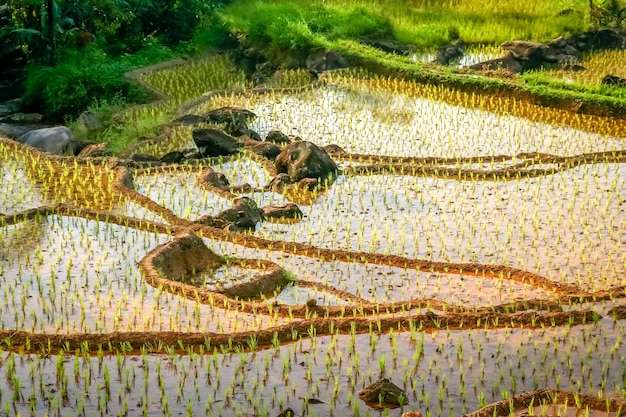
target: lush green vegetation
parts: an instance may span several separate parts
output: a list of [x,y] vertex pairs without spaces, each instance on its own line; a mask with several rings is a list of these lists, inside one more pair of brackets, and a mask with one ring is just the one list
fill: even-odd
[[180,0],[80,1],[75,0],[51,1],[54,18],[51,32],[47,2],[42,4],[40,0],[17,0],[11,3],[12,26],[3,29],[10,32],[11,37],[21,43],[31,62],[28,71],[25,104],[29,110],[43,112],[47,117],[58,120],[75,117],[89,106],[112,102],[136,103],[146,101],[145,94],[125,81],[122,75],[130,70],[166,60],[191,51],[191,41],[196,27],[222,3],[218,1]]
[[354,39],[387,36],[390,31],[400,41],[414,45],[420,49],[428,49],[445,44],[451,35],[460,38],[469,43],[499,43],[513,39],[522,39],[544,41],[560,35],[582,31],[589,20],[589,3],[585,0],[532,2],[522,3],[510,0],[504,1],[491,0],[483,1],[428,1],[333,0],[317,2],[312,8],[307,1],[276,1],[240,0],[224,8],[220,14],[234,32],[252,43],[265,44],[270,51],[274,47],[297,47],[330,42],[340,39]]
[[[237,64],[250,71],[255,71],[256,58],[269,60],[273,67],[301,67],[312,48],[337,49],[358,63],[376,70],[385,69],[413,79],[502,86],[502,81],[483,78],[469,80],[448,69],[430,69],[406,57],[387,54],[364,44],[369,41],[383,41],[410,45],[414,51],[430,50],[458,38],[469,44],[496,44],[513,39],[545,41],[555,37],[585,31],[591,24],[617,26],[624,23],[624,12],[620,1],[555,0],[521,3],[511,0],[430,1],[328,0],[314,2],[277,0],[273,1],[248,0],[224,1],[177,0],[173,2],[162,0],[85,0],[17,0],[10,5],[13,19],[12,35],[21,42],[31,61],[28,71],[25,104],[30,111],[38,111],[55,120],[72,120],[88,107],[106,117],[123,107],[149,101],[144,91],[124,80],[123,73],[172,58],[218,48],[234,50]],[[614,103],[623,101],[623,92],[603,87],[581,87],[534,74],[523,77],[523,84],[531,91],[561,97],[584,93],[585,99]],[[147,129],[134,128],[139,138],[172,112],[172,108],[160,108],[162,117],[145,118],[140,121]],[[116,143],[115,149],[122,149],[126,129],[114,127],[98,138]],[[54,13],[52,32],[48,12],[51,6]]]

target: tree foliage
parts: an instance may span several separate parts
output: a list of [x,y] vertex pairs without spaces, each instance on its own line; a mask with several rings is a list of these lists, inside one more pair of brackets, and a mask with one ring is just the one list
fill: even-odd
[[123,79],[122,74],[131,69],[172,57],[171,49],[193,38],[198,24],[207,20],[225,0],[10,0],[11,25],[2,29],[5,37],[21,45],[31,62],[27,75],[27,91],[25,102],[29,110],[42,112],[49,117],[60,119],[76,116],[95,99],[106,100],[114,96],[126,96],[132,101],[140,98]]

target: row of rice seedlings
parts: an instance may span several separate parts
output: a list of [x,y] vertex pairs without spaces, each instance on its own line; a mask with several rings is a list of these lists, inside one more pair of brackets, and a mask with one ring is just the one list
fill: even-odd
[[282,69],[277,71],[263,83],[262,87],[279,89],[282,88],[293,88],[306,86],[312,83],[314,79],[308,69],[301,68],[299,69]]
[[[65,415],[69,413],[119,415],[248,415],[271,416],[289,407],[299,415],[337,416],[390,415],[395,412],[385,409],[376,412],[356,396],[361,388],[385,376],[407,392],[408,402],[400,411],[420,410],[425,416],[460,416],[485,405],[527,391],[547,387],[585,393],[604,398],[625,395],[626,346],[623,341],[625,322],[608,319],[581,326],[547,327],[534,330],[510,327],[496,330],[485,328],[457,331],[444,329],[431,333],[424,333],[416,322],[409,328],[378,334],[375,321],[369,333],[361,334],[351,331],[320,337],[312,330],[306,335],[292,334],[295,343],[281,345],[277,338],[267,350],[260,349],[253,333],[246,347],[250,352],[239,349],[225,354],[207,338],[201,346],[186,346],[183,341],[172,347],[153,345],[142,349],[141,354],[132,354],[123,346],[113,355],[104,355],[101,349],[82,348],[49,355],[23,355],[10,351],[0,352],[1,409],[7,414],[32,414]],[[610,410],[605,416],[623,415],[623,410]],[[572,409],[584,407],[570,403]]]
[[246,85],[245,73],[234,65],[229,55],[214,55],[196,60],[190,60],[174,66],[143,73],[139,78],[168,97],[171,104],[176,105],[200,96],[204,93],[217,89],[224,89],[234,86],[242,86]]
[[304,305],[304,304],[316,306],[350,306],[354,304],[352,301],[345,300],[338,296],[321,290],[299,286],[297,282],[286,287],[279,293],[275,296],[268,299],[270,303],[277,303],[287,305]]
[[228,55],[213,55],[197,60],[191,60],[181,64],[171,66],[165,65],[156,70],[148,71],[140,75],[140,79],[154,89],[160,92],[165,98],[155,103],[133,107],[116,116],[120,124],[111,126],[103,135],[103,140],[107,140],[118,152],[127,146],[139,140],[156,136],[160,127],[171,121],[178,106],[182,103],[212,90],[245,85],[245,76],[242,71],[238,70]]
[[[26,245],[26,240],[16,247],[24,250],[19,253],[12,252],[4,259],[0,259],[0,304],[3,312],[0,316],[0,330],[12,329],[36,332],[77,333],[124,331],[239,331],[262,328],[280,322],[271,317],[254,316],[224,310],[224,306],[207,305],[170,294],[162,288],[153,288],[144,281],[136,264],[148,251],[170,239],[168,236],[154,234],[108,223],[68,217],[49,216],[32,225],[41,229],[39,240]],[[0,241],[8,245],[17,240],[19,231],[24,232],[22,224],[0,227]]]
[[1,187],[4,191],[0,210],[8,212],[18,212],[25,209],[38,207],[42,205],[67,204],[95,210],[107,210],[124,202],[125,197],[116,193],[113,189],[115,180],[115,172],[107,167],[103,162],[80,164],[66,160],[59,161],[29,150],[6,143],[0,143],[0,160],[2,164],[1,174],[3,179]]
[[183,149],[195,147],[192,137],[192,132],[194,128],[191,126],[177,125],[173,125],[164,131],[167,133],[153,141],[149,141],[138,146],[135,152],[160,157],[170,152],[179,151]]
[[[625,149],[626,124],[562,112],[536,107],[530,110],[537,112],[552,113],[554,117],[576,119],[599,132],[591,134],[571,127],[529,121],[509,114],[508,105],[526,107],[524,102],[504,101],[496,97],[452,92],[434,86],[423,92],[424,87],[404,88],[408,86],[385,81],[361,81],[346,78],[341,86],[328,86],[297,94],[272,93],[244,98],[233,96],[213,99],[211,106],[236,105],[250,109],[259,116],[250,126],[264,136],[270,129],[278,129],[288,134],[294,134],[320,145],[337,144],[348,152],[398,156],[441,157],[457,157],[503,155],[515,155],[522,152],[539,152],[560,155],[573,155],[592,152]],[[480,103],[486,100],[492,103],[500,111],[482,111]],[[609,136],[606,128],[617,131],[622,138]],[[450,100],[444,100],[445,93],[450,95]],[[458,105],[470,105],[469,109]]]
[[588,85],[600,85],[603,78],[607,75],[614,75],[622,78],[626,78],[626,67],[623,62],[626,62],[626,51],[622,50],[614,51],[613,50],[596,52],[585,57],[580,63],[585,69],[581,71],[570,69],[551,70],[539,71],[538,74],[548,77],[563,79],[569,82]]
[[[576,0],[567,2],[553,1],[525,4],[513,1],[487,1],[469,0],[461,2],[455,1],[424,1],[407,3],[403,1],[393,0],[384,2],[379,0],[333,0],[325,2],[324,6],[343,14],[349,11],[363,9],[376,15],[385,17],[391,21],[394,32],[400,40],[423,47],[429,47],[438,42],[444,42],[452,29],[458,31],[461,39],[473,44],[496,44],[515,39],[533,40],[543,42],[567,32],[583,32],[590,23],[589,12],[589,3]],[[281,5],[290,3],[281,1]]]
[[213,291],[218,291],[234,286],[232,285],[247,283],[257,274],[263,273],[263,270],[250,268],[244,268],[226,264],[214,270],[205,271],[199,272],[182,277],[179,281],[201,288]]
[[[258,207],[263,207],[269,205],[282,205],[288,203],[289,199],[279,193],[269,191],[265,192],[256,191],[258,192],[253,192],[244,195],[253,199],[256,203]],[[304,206],[301,207],[304,208]]]
[[[205,215],[214,215],[225,209],[231,207],[232,203],[229,199],[211,192],[199,184],[201,173],[205,168],[201,166],[183,171],[167,173],[162,172],[151,174],[143,173],[135,177],[134,181],[137,192],[149,198],[158,204],[173,211],[179,217],[188,220],[194,220]],[[226,161],[221,160],[211,167],[225,176],[231,186],[247,184],[254,188],[263,188],[271,178],[263,166],[255,161],[245,158]]]
[[[205,86],[205,90],[200,89],[199,85],[188,90],[184,88],[179,91],[178,84],[193,84],[196,78],[204,76],[197,66],[206,67],[211,61],[210,58],[195,64],[189,64],[151,74],[144,79],[156,88],[160,87],[159,79],[163,77],[167,78],[171,84],[177,86],[173,91],[166,91],[175,95],[182,94],[186,100],[190,100],[212,90],[234,88],[244,86],[243,80],[239,79],[240,73],[227,65],[221,73],[221,77],[231,77],[228,82],[222,85],[212,82]],[[137,152],[158,156],[188,147],[195,147],[191,134],[194,126],[174,125],[169,128],[165,137],[153,142],[144,143],[138,147]],[[282,70],[278,71],[264,83],[263,88],[289,88],[305,86],[312,82],[312,77],[308,70],[297,69],[295,70]],[[216,57],[218,61],[226,59],[223,57]],[[185,79],[191,73],[191,79]]]
[[471,262],[485,264],[503,264],[534,272],[553,280],[575,285],[594,291],[625,285],[626,265],[624,255],[622,229],[626,216],[623,191],[626,187],[626,164],[595,164],[581,166],[549,176],[507,181],[461,181],[442,178],[423,178],[383,175],[344,178],[340,177],[328,192],[319,197],[312,206],[301,206],[305,217],[296,224],[261,223],[257,229],[257,235],[273,240],[294,241],[324,248],[381,253],[448,262]]
[[626,124],[624,120],[590,115],[549,107],[538,106],[527,101],[496,94],[469,93],[447,88],[441,85],[429,85],[387,77],[378,76],[359,69],[355,69],[344,72],[329,73],[328,80],[332,85],[342,86],[353,89],[364,89],[368,91],[384,91],[414,97],[421,97],[471,109],[485,110],[500,115],[509,115],[544,124],[559,126],[622,138],[626,137]]
[[[41,206],[45,204],[45,199],[36,183],[29,178],[21,161],[0,155],[0,213],[14,213]],[[2,149],[2,143],[0,143],[0,151],[6,151],[6,148]]]
[[199,186],[201,167],[192,172],[179,171],[181,172],[147,174],[137,176],[134,181],[137,192],[144,195],[163,207],[172,210],[178,217],[188,220],[194,220],[205,215],[215,215],[232,206],[232,202],[228,199]]
[[115,215],[147,220],[149,222],[161,224],[167,224],[168,222],[164,218],[145,207],[129,199],[122,204],[111,208],[109,212],[113,215]]
[[233,160],[224,161],[212,166],[214,170],[224,175],[232,186],[236,186],[237,185],[248,184],[254,188],[263,188],[271,179],[270,175],[262,165],[255,161],[245,158],[241,158]]
[[73,164],[67,161],[59,162],[34,154],[30,151],[13,147],[0,143],[0,213],[13,214],[47,205],[64,204],[100,211],[106,211],[114,214],[145,219],[161,223],[166,223],[162,218],[143,207],[129,200],[124,196],[113,190],[115,172],[100,164]]

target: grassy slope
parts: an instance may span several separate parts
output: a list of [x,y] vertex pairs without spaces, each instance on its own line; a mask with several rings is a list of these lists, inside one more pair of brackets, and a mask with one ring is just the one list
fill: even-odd
[[[257,0],[237,0],[223,10],[220,16],[234,36],[272,58],[280,59],[282,55],[297,54],[316,46],[339,50],[360,64],[375,70],[427,82],[447,83],[453,86],[474,89],[486,88],[490,91],[516,91],[531,96],[539,96],[533,100],[542,103],[570,107],[572,99],[581,102],[584,110],[597,105],[599,113],[626,116],[626,100],[622,90],[589,85],[569,84],[536,75],[524,76],[513,82],[484,77],[474,78],[445,69],[428,67],[405,58],[382,53],[356,42],[359,38],[372,38],[392,34],[400,41],[413,44],[419,49],[432,49],[447,42],[450,32],[458,32],[462,40],[469,43],[498,44],[511,39],[521,39],[545,42],[558,36],[582,32],[587,29],[589,20],[588,0],[551,0],[540,2],[521,2],[514,0],[453,0],[445,1],[423,0],[324,0],[313,2],[286,0],[263,1]],[[570,13],[559,13],[566,10]]]
[[[329,40],[348,38],[357,34],[371,21],[375,19],[389,22],[398,40],[416,45],[419,49],[431,49],[447,42],[450,28],[459,32],[460,38],[469,43],[496,44],[513,39],[545,41],[555,37],[583,31],[589,21],[588,0],[555,0],[522,2],[514,0],[321,0],[314,1],[292,0],[264,1],[260,0],[236,0],[221,13],[234,29],[256,36],[264,32],[270,32],[281,25],[300,30],[302,36],[319,35]],[[332,30],[319,29],[320,16],[332,26]],[[559,12],[570,8],[572,13],[559,16]],[[366,11],[360,17],[358,11]]]

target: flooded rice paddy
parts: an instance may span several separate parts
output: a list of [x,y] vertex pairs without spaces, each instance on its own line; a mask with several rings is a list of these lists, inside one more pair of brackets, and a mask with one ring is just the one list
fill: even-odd
[[[289,224],[262,222],[247,234],[220,231],[194,221],[231,207],[233,194],[202,185],[203,166],[154,171],[129,169],[97,161],[79,165],[49,158],[9,142],[0,141],[0,328],[3,340],[0,356],[0,415],[277,415],[289,406],[299,416],[400,415],[405,411],[421,411],[426,416],[461,416],[493,402],[541,388],[569,390],[608,399],[623,398],[626,393],[625,297],[626,277],[626,128],[623,121],[583,117],[548,109],[544,115],[528,116],[533,110],[495,96],[489,105],[482,96],[453,98],[453,93],[385,81],[339,78],[327,85],[303,92],[221,97],[199,106],[197,112],[227,104],[248,108],[258,115],[252,127],[262,135],[275,128],[321,145],[338,144],[346,152],[337,156],[343,170],[333,184],[300,207],[304,217]],[[190,227],[214,253],[229,259],[262,259],[288,271],[291,283],[255,301],[217,302],[211,298],[182,296],[167,285],[149,285],[138,263],[152,251]],[[244,156],[206,165],[225,175],[232,187],[249,184],[246,194],[260,206],[289,202],[288,196],[264,189],[273,175],[262,165]],[[372,408],[357,397],[360,389],[384,376],[406,391],[410,403],[400,408]],[[190,283],[209,292],[252,281],[260,269],[230,265],[193,277]],[[531,414],[618,416],[624,410],[590,410],[570,404],[568,410],[538,403]],[[13,343],[24,331],[36,341],[39,334],[67,337],[67,348]],[[154,154],[191,145],[188,132],[156,146]],[[87,340],[103,335],[127,337],[129,342],[92,348]],[[121,187],[125,171],[132,178],[133,188]],[[151,340],[138,348],[134,340]]]

